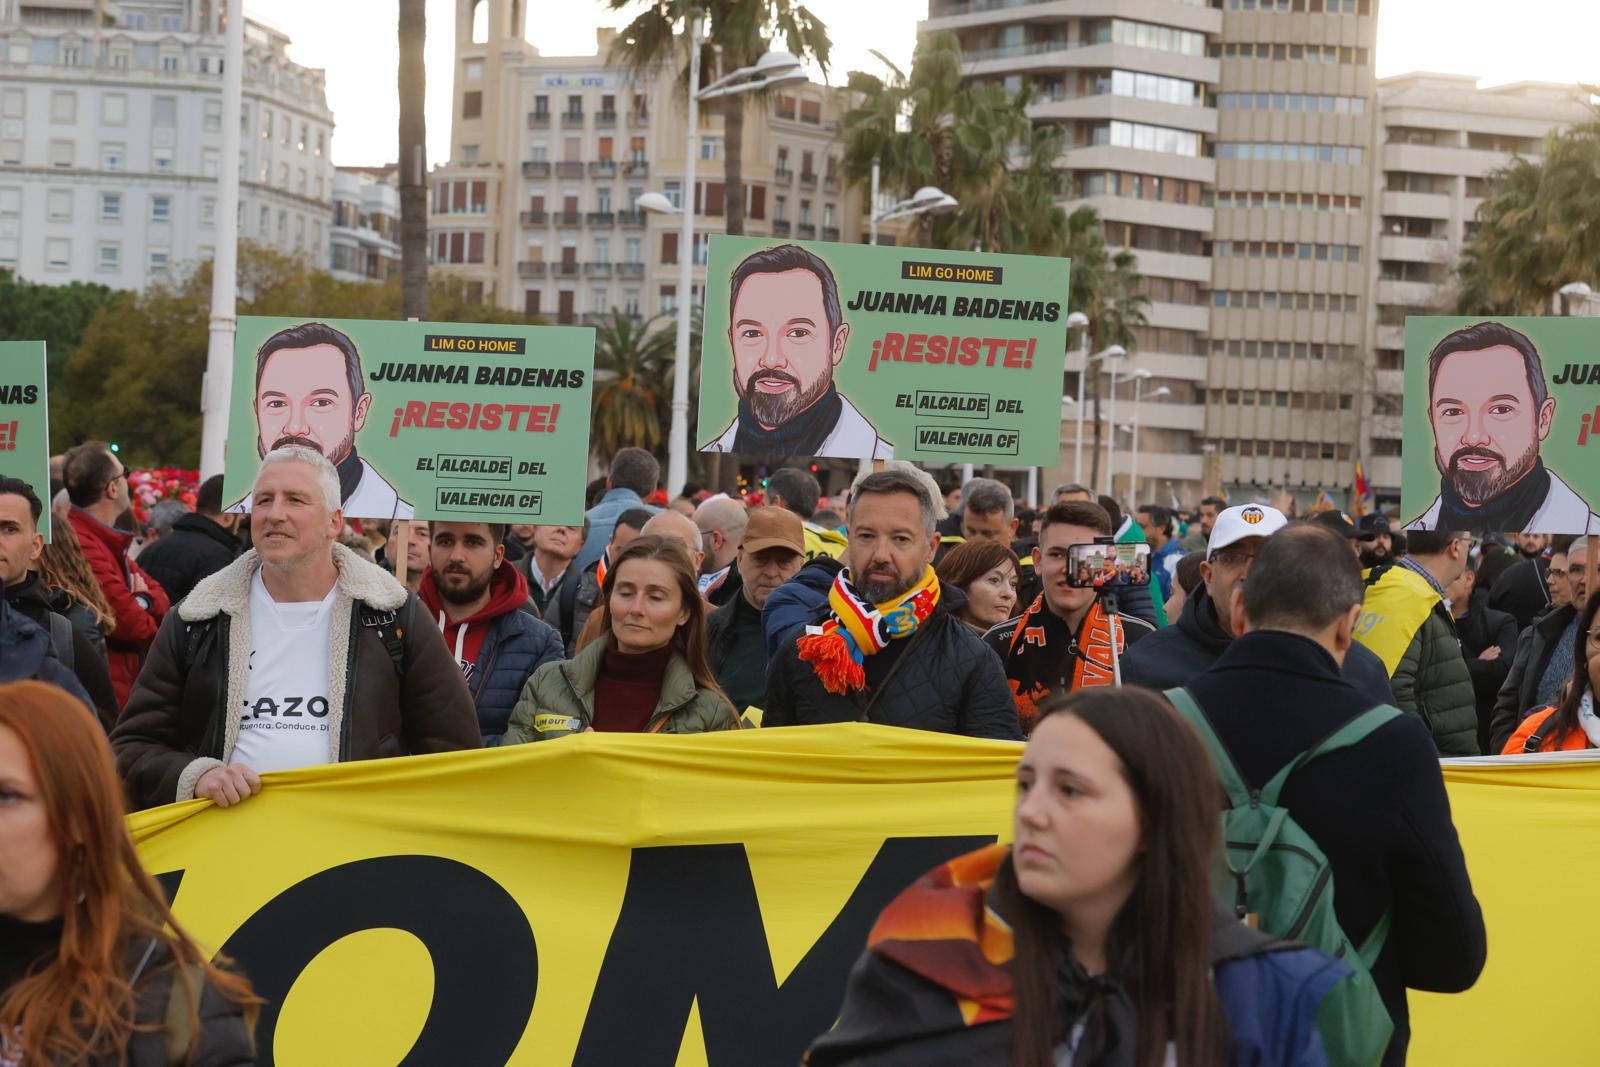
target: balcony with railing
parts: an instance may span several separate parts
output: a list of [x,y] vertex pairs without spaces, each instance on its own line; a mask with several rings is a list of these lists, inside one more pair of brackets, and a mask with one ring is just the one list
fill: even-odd
[[548,222],[549,212],[542,210],[525,210],[520,213],[520,223],[524,226],[543,226]]
[[524,178],[548,178],[551,172],[551,164],[547,161],[523,161],[522,166],[522,174]]
[[574,277],[580,274],[581,266],[578,262],[562,260],[551,264],[550,270],[551,276],[562,277]]
[[597,112],[595,116],[595,125],[598,127],[614,127],[617,120],[617,112],[614,110],[602,110]]
[[575,226],[581,224],[583,217],[583,213],[578,211],[562,211],[553,213],[553,219],[558,225],[565,226]]
[[649,124],[649,117],[647,113],[638,111],[630,112],[628,120],[631,127],[636,128],[647,128]]
[[527,127],[530,129],[544,129],[549,127],[551,119],[551,114],[547,111],[542,112],[537,111],[528,113],[527,118]]
[[555,164],[556,176],[560,178],[580,178],[584,176],[585,170],[584,163],[577,161],[563,161]]
[[576,325],[579,321],[577,313],[572,311],[558,311],[553,317],[555,323],[559,325]]
[[780,165],[775,168],[774,175],[774,179],[775,183],[779,183],[788,184],[793,180],[795,172],[784,166]]
[[562,113],[562,124],[567,127],[578,126],[582,126],[584,122],[584,113],[580,110],[569,110]]
[[608,278],[612,275],[613,265],[608,259],[607,261],[592,261],[584,264],[584,274],[589,277],[600,278]]
[[800,186],[808,188],[816,188],[818,177],[815,172],[802,171],[799,176]]
[[791,225],[789,221],[785,219],[774,219],[772,222],[772,231],[774,236],[789,236],[791,232]]
[[840,240],[840,231],[838,227],[834,227],[824,226],[821,231],[822,240],[833,242]]
[[624,227],[638,228],[645,225],[645,212],[641,210],[625,210],[616,213],[617,223]]
[[614,272],[617,277],[623,279],[637,279],[643,277],[645,268],[643,262],[624,262],[614,264]]
[[615,213],[611,211],[595,211],[586,213],[586,220],[588,224],[592,226],[609,227],[614,225]]
[[830,175],[823,178],[822,186],[823,191],[828,194],[837,194],[840,189],[840,184],[839,179],[835,176]]
[[796,236],[804,240],[815,239],[816,235],[816,228],[815,224],[809,223],[799,223],[796,228]]
[[623,175],[630,178],[637,177],[641,178],[649,176],[649,163],[642,159],[635,159],[623,164]]
[[608,178],[615,177],[619,166],[614,159],[604,159],[593,161],[588,164],[588,171],[591,176]]
[[518,278],[541,278],[545,276],[547,264],[542,260],[525,261],[518,261],[517,270]]

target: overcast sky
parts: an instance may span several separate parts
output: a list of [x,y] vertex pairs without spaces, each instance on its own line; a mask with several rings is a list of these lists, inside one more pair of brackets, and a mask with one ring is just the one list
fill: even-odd
[[[1590,0],[1381,0],[1376,70],[1380,77],[1412,70],[1475,74],[1493,83],[1530,79],[1600,83],[1600,4]],[[248,13],[284,30],[294,39],[291,54],[299,63],[327,69],[328,100],[335,113],[334,161],[343,166],[391,161],[395,153],[397,110],[394,73],[397,53],[393,0],[245,0]],[[808,0],[809,7],[828,25],[834,44],[833,81],[852,68],[879,69],[870,53],[875,47],[903,66],[910,61],[917,21],[926,16],[927,0]],[[531,0],[530,39],[545,55],[594,53],[594,27],[602,23],[621,25],[625,17],[611,14],[600,0]],[[454,0],[428,0],[428,68],[437,74],[427,85],[430,158],[441,162],[448,153]]]

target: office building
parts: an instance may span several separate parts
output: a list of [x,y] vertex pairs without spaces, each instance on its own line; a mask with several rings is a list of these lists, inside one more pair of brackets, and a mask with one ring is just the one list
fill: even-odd
[[[685,190],[686,108],[675,68],[638,81],[606,62],[615,31],[601,29],[595,55],[543,56],[523,39],[524,10],[516,0],[459,0],[453,159],[430,173],[430,238],[435,270],[459,276],[483,299],[558,323],[595,323],[617,308],[639,320],[672,314],[679,298],[679,255],[692,255],[695,268],[704,266],[708,236],[726,228],[725,130],[718,106],[702,105],[695,190]],[[769,104],[747,98],[743,135],[745,230],[750,235],[856,242],[864,230],[864,195],[842,184],[836,130],[843,109],[836,92],[816,83],[774,89]],[[677,207],[689,201],[696,211],[694,248],[679,249],[679,217],[647,214],[634,207],[638,196],[650,191],[662,193]],[[695,298],[703,275],[695,272]]]
[[[43,283],[90,281],[130,290],[213,254],[222,134],[222,4],[213,0],[145,0],[137,4],[107,4],[81,0],[0,0],[0,266]],[[245,25],[239,237],[305,258],[312,266],[327,267],[333,178],[330,150],[334,121],[325,101],[323,72],[298,66],[287,58],[288,37],[260,22]]]
[[340,167],[335,170],[332,192],[332,223],[330,229],[330,271],[337,279],[353,281],[382,281],[399,270],[398,224],[399,220],[399,199],[395,164],[382,167]]

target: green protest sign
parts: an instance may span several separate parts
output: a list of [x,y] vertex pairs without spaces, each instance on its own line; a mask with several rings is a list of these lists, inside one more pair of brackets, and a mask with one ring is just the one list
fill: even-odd
[[225,498],[244,510],[261,455],[276,447],[300,443],[320,451],[339,467],[346,516],[373,519],[407,518],[551,524],[581,523],[587,467],[594,333],[587,328],[292,318],[242,317],[237,329],[225,475]]
[[1413,317],[1406,320],[1405,335],[1402,513],[1408,529],[1576,534],[1600,532],[1594,505],[1600,497],[1600,319],[1517,317],[1490,320],[1455,317]]
[[1039,465],[1054,464],[1059,451],[1069,265],[1065,259],[712,235],[710,240],[704,308],[698,440],[701,451],[777,455]]
[[38,529],[48,542],[51,534],[46,348],[44,341],[0,341],[0,473],[27,482],[43,504]]

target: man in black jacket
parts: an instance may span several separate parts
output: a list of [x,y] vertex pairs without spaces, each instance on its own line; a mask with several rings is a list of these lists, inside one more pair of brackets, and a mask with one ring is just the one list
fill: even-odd
[[707,659],[715,677],[740,714],[749,706],[762,706],[765,697],[767,657],[762,630],[763,610],[770,595],[796,574],[805,561],[804,527],[798,515],[780,507],[762,507],[749,510],[741,542],[732,565],[738,574],[734,596],[707,617]]
[[898,469],[869,474],[857,484],[850,502],[848,564],[830,589],[828,606],[812,619],[814,625],[784,641],[769,668],[763,722],[764,727],[847,721],[864,721],[980,737],[1021,739],[1015,708],[1000,663],[979,638],[952,614],[960,590],[939,588],[931,563],[939,542],[932,498],[916,476]]
[[1538,616],[1546,610],[1552,602],[1549,587],[1549,575],[1554,557],[1564,555],[1574,539],[1574,535],[1558,535],[1554,537],[1520,533],[1515,536],[1518,560],[1507,567],[1496,577],[1489,595],[1488,607],[1509,613],[1515,618],[1519,631],[1526,630]]
[[[1475,983],[1487,955],[1483,917],[1471,887],[1429,727],[1417,716],[1399,715],[1359,743],[1311,762],[1289,777],[1279,801],[1326,855],[1332,870],[1336,914],[1343,932],[1357,945],[1365,941],[1386,914],[1393,923],[1371,973],[1396,1029],[1382,1064],[1403,1065],[1410,1033],[1406,988],[1446,993],[1463,991]],[[1259,550],[1240,598],[1246,630],[1208,670],[1187,685],[1249,785],[1259,789],[1284,767],[1374,704],[1339,674],[1340,663],[1353,645],[1352,629],[1361,612],[1365,590],[1357,563],[1343,541],[1327,530],[1298,524],[1269,539]]]
[[[1212,666],[1234,640],[1236,629],[1231,609],[1234,590],[1242,585],[1262,544],[1289,521],[1278,509],[1263,505],[1244,505],[1227,508],[1217,515],[1201,568],[1202,584],[1187,598],[1177,623],[1155,632],[1129,649],[1121,664],[1123,682],[1160,690],[1182,685]],[[1376,704],[1393,702],[1393,694],[1381,658],[1359,644],[1345,658],[1340,674]],[[1361,532],[1348,522],[1353,535],[1345,534],[1348,541],[1359,537]],[[1245,521],[1245,511],[1250,510],[1254,522]]]
[[1518,635],[1515,619],[1510,614],[1488,607],[1488,592],[1476,589],[1477,565],[1469,559],[1466,570],[1448,591],[1451,611],[1473,687],[1479,723],[1478,736],[1479,750],[1486,754],[1494,754],[1490,747],[1492,714],[1499,691],[1511,668]]
[[170,532],[139,553],[138,562],[147,574],[157,580],[175,607],[202,579],[225,568],[237,556],[238,544],[233,535],[241,516],[222,512],[223,476],[218,474],[202,483],[196,496],[196,512],[179,517]]
[[42,503],[29,484],[16,478],[0,475],[0,582],[6,607],[37,625],[47,636],[55,658],[78,678],[104,728],[109,731],[116,721],[118,706],[104,655],[83,635],[75,630],[66,618],[51,610],[51,591],[32,569],[44,545],[37,524],[42,515]]
[[1488,754],[1499,755],[1523,718],[1532,712],[1556,702],[1561,688],[1572,676],[1573,652],[1579,616],[1587,592],[1586,581],[1587,539],[1558,538],[1547,571],[1551,608],[1520,633],[1508,673],[1498,692],[1490,719]]

